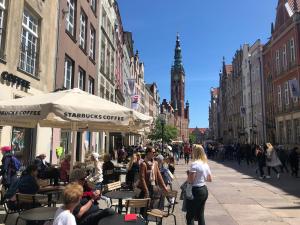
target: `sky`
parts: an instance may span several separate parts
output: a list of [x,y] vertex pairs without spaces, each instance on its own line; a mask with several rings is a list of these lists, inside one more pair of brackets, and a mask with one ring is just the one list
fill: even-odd
[[210,97],[210,88],[219,86],[219,72],[222,66],[222,58],[225,57],[226,64],[231,64],[232,59],[236,50],[242,45],[247,43],[251,45],[259,38],[265,44],[270,36],[271,24],[275,19],[277,0],[216,0],[214,1],[193,0],[118,0],[124,30],[133,32],[134,48],[139,51],[140,60],[144,62],[145,68],[145,81],[148,83],[156,82],[158,86],[160,98],[170,100],[170,70],[174,60],[174,52],[177,31],[180,36],[183,60],[186,78],[185,100],[188,100],[190,104],[190,123],[189,127],[209,127],[208,116]]

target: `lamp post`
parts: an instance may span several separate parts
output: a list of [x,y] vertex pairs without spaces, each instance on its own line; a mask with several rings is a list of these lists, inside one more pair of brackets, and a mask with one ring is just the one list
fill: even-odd
[[166,115],[165,113],[161,113],[160,116],[160,121],[162,129],[162,143],[161,152],[163,155],[164,151],[164,129],[166,122]]
[[249,54],[248,56],[249,60],[248,58],[249,67],[249,71],[250,87],[250,96],[251,112],[251,122],[250,137],[250,145],[252,140],[253,142],[253,105],[252,90],[252,73],[251,68],[252,70],[251,65],[252,67],[250,60],[251,54]]

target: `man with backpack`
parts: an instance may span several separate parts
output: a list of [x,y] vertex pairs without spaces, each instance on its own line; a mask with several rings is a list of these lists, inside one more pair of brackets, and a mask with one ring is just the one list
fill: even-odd
[[1,169],[2,181],[3,186],[7,189],[9,188],[9,186],[17,180],[17,171],[20,169],[21,165],[20,161],[12,154],[12,148],[9,146],[4,146],[1,148],[1,152],[3,156],[1,161],[2,161]]

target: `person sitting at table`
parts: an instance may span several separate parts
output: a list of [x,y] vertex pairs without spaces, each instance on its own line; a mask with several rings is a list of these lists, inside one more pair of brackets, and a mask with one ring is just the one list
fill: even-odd
[[[59,170],[51,166],[51,164],[45,161],[46,155],[44,154],[39,154],[41,155],[37,156],[34,162],[34,163],[38,168],[38,177],[42,179],[47,179],[54,180],[54,184],[55,186],[58,185],[59,176],[60,176]],[[51,181],[50,183],[52,183]]]
[[24,172],[23,172],[19,181],[18,188],[19,193],[26,194],[35,194],[38,192],[39,188],[39,186],[37,180],[38,173],[38,169],[36,165],[29,165]]
[[116,178],[114,171],[114,165],[111,161],[110,156],[109,154],[105,154],[103,158],[104,163],[103,163],[102,167],[103,175],[103,180],[102,184],[107,184],[115,181],[115,176]]
[[130,189],[133,189],[134,183],[137,181],[139,172],[139,164],[137,160],[137,155],[135,154],[133,154],[128,165],[126,177],[126,183]]
[[73,215],[74,215],[76,219],[77,225],[88,225],[97,224],[99,220],[107,216],[113,215],[115,213],[113,209],[109,208],[103,209],[103,210],[98,207],[98,204],[97,199],[98,201],[101,196],[101,192],[102,191],[98,190],[93,191],[88,185],[86,181],[86,176],[87,176],[86,172],[82,169],[75,169],[71,172],[70,177],[70,182],[76,182],[83,187],[83,194],[81,199],[79,203],[75,208],[73,211]]
[[57,209],[56,213],[55,213],[53,225],[76,225],[76,221],[75,217],[72,213],[76,206],[78,205],[83,194],[83,187],[77,183],[71,183],[66,186],[63,193],[63,206]]
[[69,177],[70,167],[71,155],[67,154],[68,155],[65,155],[64,159],[61,163],[60,172],[60,179],[61,181],[66,183],[67,181],[68,183]]

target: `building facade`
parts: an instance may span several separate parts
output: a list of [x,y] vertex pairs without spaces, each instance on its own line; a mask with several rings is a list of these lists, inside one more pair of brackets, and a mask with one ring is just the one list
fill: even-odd
[[[268,57],[268,61],[264,62],[264,67],[269,67],[267,72],[265,71],[265,77],[271,80],[273,88],[274,117],[276,130],[275,141],[279,144],[285,145],[288,148],[292,147],[300,144],[300,118],[299,91],[300,50],[299,46],[300,24],[300,15],[299,11],[300,7],[300,0],[289,1],[279,0],[277,8],[275,24],[272,28],[271,33],[271,38],[268,44],[264,49],[264,57]],[[273,109],[266,108],[269,113]],[[266,74],[268,72],[271,74]]]
[[209,138],[213,140],[217,140],[220,138],[219,123],[218,103],[219,99],[219,88],[211,88],[210,93],[211,97],[209,109]]
[[[98,93],[97,64],[99,56],[99,42],[97,41],[99,38],[99,0],[88,1],[82,0],[77,1],[73,0],[61,0],[59,3],[59,12],[58,43],[55,82],[55,90],[78,88],[91,94],[95,95]],[[84,161],[85,153],[90,150],[98,151],[99,145],[96,141],[98,136],[96,133],[88,132],[77,132],[76,145],[76,161]],[[59,129],[54,129],[53,140],[53,150],[60,146],[64,147],[65,153],[71,152],[71,133],[69,130]]]
[[[7,0],[2,0],[0,3],[0,24],[1,28],[0,39],[0,69],[1,73],[0,82],[0,100],[5,100],[24,97],[53,91],[54,87],[57,41],[57,24],[58,1],[49,1],[21,0],[17,1]],[[38,154],[45,153],[49,158],[51,146],[51,129],[38,127],[34,128],[14,127],[4,126],[0,128],[0,146],[11,145],[14,152],[19,152],[22,156],[24,163],[28,163],[31,158]]]

